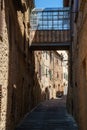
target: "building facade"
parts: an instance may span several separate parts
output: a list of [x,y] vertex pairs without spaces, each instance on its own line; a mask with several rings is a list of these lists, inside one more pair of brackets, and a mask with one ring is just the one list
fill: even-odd
[[62,56],[56,51],[37,51],[35,52],[36,58],[35,57],[36,65],[36,71],[38,79],[40,84],[42,96],[41,95],[42,99],[41,99],[42,101],[46,99],[48,100],[49,99],[57,98],[56,94],[58,93],[56,92],[60,91],[62,94],[63,90],[63,86],[62,88],[63,80],[63,75],[62,60]]
[[62,67],[63,65],[63,83],[64,95],[67,95],[68,93],[68,71],[69,67],[67,66],[69,66],[69,62],[68,51],[58,51],[59,54],[62,54],[63,58]]
[[0,130],[14,130],[15,127],[24,116],[27,112],[28,112],[34,107],[36,102],[34,96],[32,95],[35,95],[34,88],[34,70],[35,66],[34,61],[34,53],[29,50],[29,30],[30,26],[29,21],[30,12],[31,10],[34,6],[33,0],[31,1],[26,0],[26,2],[23,0],[14,1],[10,0],[1,0],[0,3]]
[[73,31],[72,29],[73,34],[72,36],[73,40],[72,45],[72,77],[72,82],[73,86],[69,91],[70,100],[69,105],[69,109],[71,112],[75,117],[77,121],[79,126],[79,130],[87,130],[87,122],[86,124],[87,118],[87,113],[86,115],[87,109],[87,77],[87,0],[73,0],[72,3],[72,13],[73,11],[72,18],[72,23]]
[[[54,68],[53,74],[54,76],[53,76],[54,90],[56,90],[54,91],[55,94],[54,95],[56,94],[56,92],[57,92],[57,96],[58,96],[64,93],[64,89],[63,89],[63,56],[56,51],[53,52],[53,55],[54,55],[54,67],[53,68]],[[57,91],[55,92],[55,91]]]
[[[73,83],[75,88],[73,88],[74,90],[74,95],[73,100],[74,112],[73,110],[74,115],[76,114],[76,117],[79,123],[79,129],[82,130],[86,130],[87,128],[87,122],[86,124],[87,116],[86,112],[87,110],[87,105],[86,101],[87,97],[87,49],[86,51],[87,45],[87,0],[81,1],[83,0],[79,0],[77,8],[78,8],[78,13],[77,11],[75,15],[74,18],[75,16],[74,30],[74,34],[76,34],[74,40],[73,52],[73,60],[74,58],[73,62],[74,62],[73,66],[75,70],[73,73],[74,78],[73,79]],[[79,112],[79,114],[78,116],[77,112]],[[78,103],[77,104],[77,105],[74,104]],[[76,50],[76,53],[74,53],[75,52]],[[74,61],[75,59],[75,63]]]

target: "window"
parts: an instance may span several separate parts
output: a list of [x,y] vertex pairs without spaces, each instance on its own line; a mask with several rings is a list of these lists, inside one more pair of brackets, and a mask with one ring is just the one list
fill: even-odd
[[61,79],[63,79],[63,73],[61,73]]
[[53,71],[49,70],[50,80],[52,79],[52,72]]
[[41,67],[41,74],[44,75],[44,64],[42,64]]
[[46,50],[46,61],[48,59],[48,55]]
[[58,64],[58,59],[56,59],[56,64]]
[[64,79],[66,79],[66,74],[64,72]]
[[64,79],[67,80],[68,80],[68,76],[65,72],[64,74]]
[[51,51],[50,53],[50,63],[51,63],[53,59],[53,55]]
[[57,78],[59,78],[59,75],[57,71]]
[[46,70],[46,78],[47,76],[47,68]]

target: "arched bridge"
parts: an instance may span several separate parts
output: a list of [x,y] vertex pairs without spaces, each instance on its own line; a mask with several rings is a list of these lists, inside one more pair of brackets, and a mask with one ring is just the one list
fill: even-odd
[[54,8],[38,9],[33,9],[31,14],[30,23],[31,26],[30,31],[30,48],[35,50],[40,49],[46,50],[47,49],[57,49],[57,47],[61,49],[61,48],[68,49],[71,45],[71,12],[69,7],[65,7],[63,8]]

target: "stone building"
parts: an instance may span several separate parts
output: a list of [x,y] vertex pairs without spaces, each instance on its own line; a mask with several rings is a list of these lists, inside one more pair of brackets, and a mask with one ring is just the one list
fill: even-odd
[[81,1],[83,0],[79,0],[77,8],[78,13],[77,11],[75,15],[74,16],[74,30],[73,53],[73,69],[74,67],[73,76],[73,94],[74,92],[73,101],[73,113],[76,117],[77,120],[79,124],[79,130],[87,130],[87,122],[86,124],[87,118],[87,113],[86,115],[87,109],[87,0]]
[[69,62],[68,53],[70,52],[66,51],[62,50],[64,51],[58,51],[58,53],[63,55],[63,60],[62,64],[63,68],[63,83],[64,95],[67,95],[68,89],[68,70],[69,66],[68,68],[69,64]]
[[72,24],[73,22],[72,26],[73,30],[71,31],[73,32],[72,39],[73,39],[72,46],[72,79],[72,84],[73,84],[72,88],[69,88],[69,102],[68,106],[69,110],[75,117],[77,121],[79,126],[79,130],[87,130],[87,97],[87,0],[72,0]]
[[54,99],[56,96],[57,91],[58,93],[63,94],[63,90],[64,92],[63,87],[63,65],[62,67],[63,60],[63,56],[56,51],[53,51],[54,61],[53,66],[54,64],[53,69],[53,81],[54,93],[54,97],[53,95]]
[[56,94],[58,91],[62,92],[63,90],[62,86],[63,82],[63,75],[62,60],[62,56],[60,54],[59,55],[57,51],[35,51],[35,64],[36,68],[35,72],[37,73],[38,81],[39,79],[40,89],[42,94],[40,95],[42,95],[41,98],[42,100],[47,99],[49,99],[56,98]]
[[14,128],[24,116],[24,115],[34,107],[36,102],[35,99],[36,98],[32,95],[35,95],[34,90],[34,70],[35,66],[34,59],[34,53],[29,50],[29,30],[30,26],[29,21],[30,12],[31,10],[34,6],[33,0],[30,1],[26,0],[26,2],[23,0],[14,1],[10,0],[0,0],[0,130],[14,130]]
[[[57,52],[51,51],[50,52],[46,51],[45,52],[41,51],[34,52],[29,50],[29,41],[32,40],[29,36],[30,32],[30,24],[29,22],[31,9],[34,7],[34,1],[32,0],[18,0],[13,1],[11,0],[0,0],[0,130],[14,130],[15,126],[21,121],[27,112],[28,112],[42,100],[46,99],[55,98],[57,91],[63,91],[61,86],[62,82],[62,74],[63,72],[61,62],[62,62],[62,58]],[[79,125],[79,130],[87,130],[87,113],[86,115],[87,109],[87,67],[87,23],[87,0],[64,0],[64,6],[72,5],[72,29],[73,27],[72,34],[72,41],[73,39],[72,46],[72,84],[69,85],[68,96],[67,105],[68,103],[68,109],[75,117]],[[45,59],[48,58],[48,60]]]

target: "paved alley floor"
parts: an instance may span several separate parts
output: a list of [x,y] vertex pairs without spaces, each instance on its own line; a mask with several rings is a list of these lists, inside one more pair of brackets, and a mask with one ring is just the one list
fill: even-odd
[[78,130],[77,126],[74,120],[71,115],[68,114],[66,110],[65,102],[65,98],[60,98],[62,99],[58,99],[48,100],[42,103],[31,112],[32,113],[27,114],[27,115],[24,119],[15,130]]

